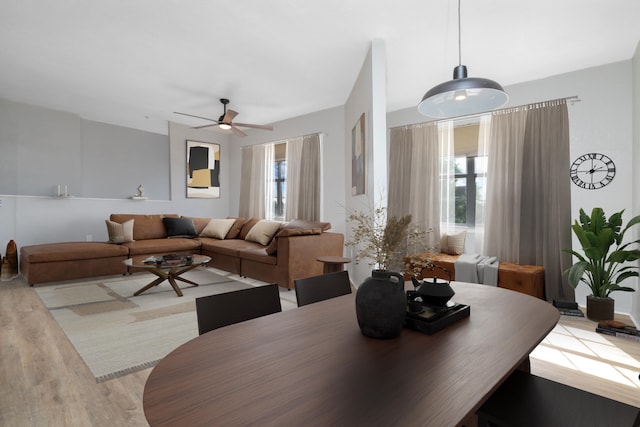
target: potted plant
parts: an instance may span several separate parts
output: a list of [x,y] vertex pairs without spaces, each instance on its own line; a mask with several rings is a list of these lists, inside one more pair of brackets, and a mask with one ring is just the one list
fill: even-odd
[[640,222],[640,215],[634,217],[623,227],[622,215],[624,210],[613,214],[607,219],[602,208],[595,207],[590,216],[580,209],[580,218],[571,226],[580,242],[584,255],[570,249],[564,249],[579,260],[568,269],[568,283],[575,288],[581,282],[585,283],[593,293],[587,297],[587,317],[593,320],[613,320],[614,308],[614,301],[609,295],[614,291],[634,292],[633,288],[620,285],[626,279],[639,276],[637,265],[631,265],[627,263],[640,259],[640,250],[631,245],[639,244],[640,240],[624,243],[624,236],[627,230]]
[[348,216],[348,221],[353,224],[352,234],[344,245],[356,247],[355,263],[366,259],[373,268],[380,270],[387,270],[401,267],[404,256],[404,245],[408,240],[417,240],[421,235],[419,231],[408,232],[412,217],[410,213],[400,218],[393,216],[387,218],[386,208],[378,207],[369,211],[353,210]]
[[374,338],[386,339],[398,337],[402,329],[406,312],[407,301],[404,289],[404,276],[389,269],[401,269],[405,246],[407,239],[417,238],[417,233],[409,232],[409,225],[411,221],[411,215],[406,215],[400,218],[393,216],[388,218],[386,208],[379,207],[366,211],[352,211],[348,216],[348,221],[353,223],[352,233],[345,245],[356,247],[357,251],[355,258],[356,263],[366,258],[374,268],[371,275],[358,288],[356,294],[356,314],[359,327],[364,335]]

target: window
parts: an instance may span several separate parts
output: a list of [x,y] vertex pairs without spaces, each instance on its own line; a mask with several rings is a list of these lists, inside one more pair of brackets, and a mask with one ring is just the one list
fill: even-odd
[[273,177],[273,206],[272,204],[273,218],[276,220],[284,220],[286,199],[285,197],[286,193],[286,169],[287,163],[286,158],[282,160],[278,160],[274,162]]
[[452,234],[461,230],[466,230],[465,253],[481,253],[484,232],[484,211],[486,200],[487,170],[488,159],[480,146],[480,123],[476,122],[470,123],[461,123],[452,122],[444,126],[440,135],[441,151],[441,199],[440,232]]
[[238,215],[245,217],[258,217],[283,221],[298,218],[312,220],[319,220],[321,205],[320,164],[321,154],[321,134],[315,134],[291,139],[281,142],[250,145],[242,149],[240,196]]
[[[486,156],[455,157],[455,223],[474,227],[476,223],[476,218],[482,218],[486,196],[486,180],[487,158]],[[469,201],[475,201],[470,204]]]
[[283,221],[285,217],[286,207],[286,180],[287,170],[286,147],[286,143],[280,143],[275,145],[274,161],[273,166],[273,181],[272,198],[273,202],[271,206],[272,219]]

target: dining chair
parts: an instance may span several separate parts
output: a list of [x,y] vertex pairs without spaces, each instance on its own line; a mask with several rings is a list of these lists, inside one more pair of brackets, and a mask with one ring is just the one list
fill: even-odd
[[199,334],[201,335],[209,331],[225,326],[233,324],[282,311],[278,287],[276,284],[267,285],[195,298]]
[[296,296],[298,307],[328,299],[352,293],[350,279],[347,271],[339,271],[331,273],[299,279],[294,279],[294,284]]

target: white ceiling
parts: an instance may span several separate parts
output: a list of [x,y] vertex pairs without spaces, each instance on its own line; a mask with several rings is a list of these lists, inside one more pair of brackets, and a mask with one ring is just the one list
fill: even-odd
[[[222,113],[221,97],[231,98],[230,108],[240,112],[237,122],[265,124],[344,104],[374,38],[385,41],[387,60],[387,111],[416,106],[427,89],[452,77],[452,70],[458,62],[457,7],[456,0],[252,0],[230,1],[208,0],[0,0],[0,97],[78,114],[85,118],[166,133],[168,120],[196,126],[205,122],[174,115],[173,110],[215,118]],[[462,0],[462,63],[468,66],[470,76],[491,78],[504,86],[631,58],[640,39],[640,0]]]

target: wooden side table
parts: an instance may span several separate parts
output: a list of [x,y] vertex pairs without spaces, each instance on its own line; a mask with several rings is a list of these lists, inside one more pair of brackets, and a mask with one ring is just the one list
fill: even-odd
[[316,258],[317,260],[324,263],[323,273],[326,274],[334,272],[343,271],[345,263],[351,263],[352,259],[338,256],[321,256]]

